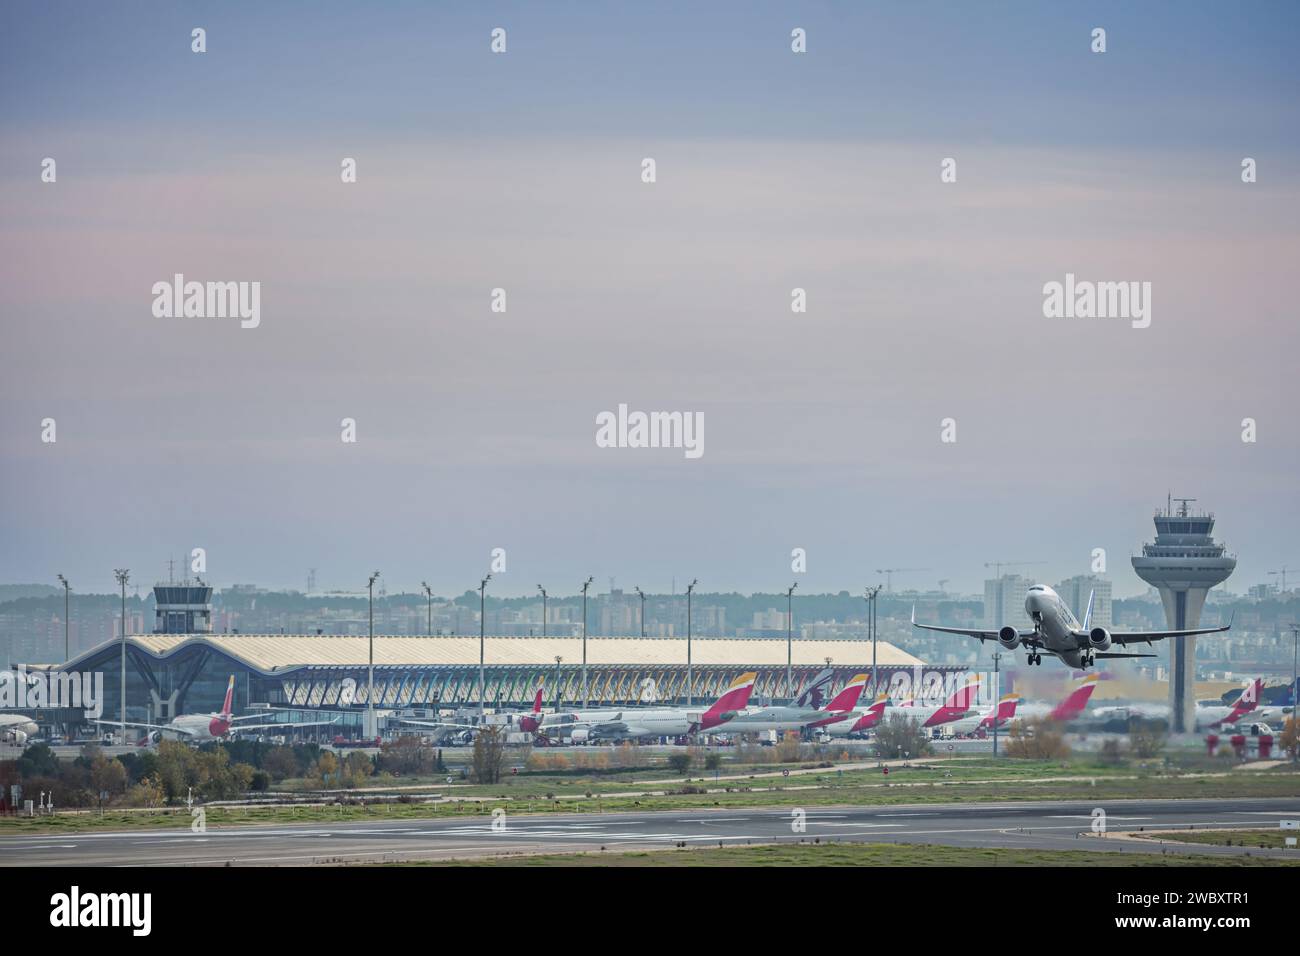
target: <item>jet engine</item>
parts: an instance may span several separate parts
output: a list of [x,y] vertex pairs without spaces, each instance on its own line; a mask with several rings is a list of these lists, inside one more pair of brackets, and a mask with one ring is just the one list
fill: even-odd
[[591,739],[591,735],[589,730],[584,728],[575,728],[572,732],[570,738],[572,743],[584,743]]
[[18,746],[25,746],[29,736],[26,732],[18,730],[14,730],[5,735],[3,739],[7,740]]
[[1103,627],[1098,626],[1092,629],[1089,634],[1089,644],[1093,650],[1104,651],[1111,647],[1112,641],[1110,633]]
[[1021,640],[1018,630],[1014,627],[1008,625],[1002,627],[998,633],[998,640],[1001,645],[1008,650],[1013,650],[1019,646]]

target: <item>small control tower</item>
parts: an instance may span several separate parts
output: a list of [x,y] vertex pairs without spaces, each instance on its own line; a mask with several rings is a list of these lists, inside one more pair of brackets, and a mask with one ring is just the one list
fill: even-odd
[[[1208,590],[1225,581],[1236,567],[1236,559],[1212,538],[1215,516],[1204,512],[1194,514],[1189,507],[1195,498],[1173,498],[1170,494],[1165,511],[1157,510],[1154,519],[1157,533],[1154,542],[1143,545],[1142,555],[1132,557],[1133,568],[1140,578],[1158,589],[1162,599],[1169,630],[1197,629]],[[1170,729],[1171,733],[1187,733],[1195,730],[1195,637],[1168,638],[1170,671],[1169,687]],[[1176,511],[1171,505],[1176,499],[1181,504]]]
[[192,581],[160,583],[155,585],[154,590],[156,604],[154,633],[169,634],[195,634],[212,632],[212,601],[213,587],[196,580]]

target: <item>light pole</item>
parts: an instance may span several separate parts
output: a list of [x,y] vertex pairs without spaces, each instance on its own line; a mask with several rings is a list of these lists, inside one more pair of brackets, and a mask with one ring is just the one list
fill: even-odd
[[427,598],[428,615],[427,622],[427,635],[432,637],[432,622],[431,618],[432,598],[432,590],[430,585],[426,582],[422,582],[422,588]]
[[542,596],[543,606],[543,637],[546,637],[547,633],[547,591],[539,584],[537,587]]
[[873,699],[879,696],[876,650],[877,643],[876,632],[876,605],[877,597],[881,589],[881,585],[865,588],[865,597],[869,604],[868,628],[872,644],[872,693]]
[[115,569],[114,574],[121,588],[121,657],[120,708],[120,733],[119,744],[124,744],[125,740],[126,692],[126,631],[125,608],[125,588],[129,578],[129,569]]
[[995,664],[994,699],[993,726],[993,755],[996,759],[998,753],[998,721],[1000,706],[1000,673],[999,668],[1001,653],[996,651],[992,656]]
[[587,653],[587,598],[588,590],[593,582],[593,577],[589,576],[582,586],[581,590],[583,598],[582,627],[582,686],[583,708],[587,708],[589,703],[588,694]]
[[480,654],[479,677],[480,718],[480,725],[485,722],[485,588],[492,576],[489,572],[482,580],[479,588],[480,596]]
[[686,592],[688,600],[687,631],[687,708],[691,707],[693,703],[693,677],[691,643],[692,635],[692,596],[694,587],[698,584],[698,579],[694,579],[687,587]]
[[64,588],[65,594],[65,664],[70,658],[69,617],[69,605],[70,585],[62,573],[56,575]]
[[367,700],[367,714],[366,735],[371,738],[376,730],[374,722],[373,699],[374,695],[373,684],[373,641],[374,637],[373,616],[373,587],[381,572],[375,571],[369,578],[368,584],[369,600],[369,650]]
[[794,582],[787,591],[787,652],[786,697],[793,699],[792,662],[792,596],[798,582]]
[[558,712],[562,699],[561,694],[560,667],[562,660],[562,656],[556,654],[555,658],[556,670],[555,685],[556,701],[555,706]]
[[1300,667],[1300,624],[1293,623],[1291,627],[1293,634],[1293,681],[1291,690],[1292,702],[1292,711],[1291,720],[1292,724],[1293,762],[1300,762],[1300,679]]
[[639,596],[640,600],[640,634],[643,639],[646,636],[645,623],[645,606],[646,596],[640,587],[637,586],[633,588]]

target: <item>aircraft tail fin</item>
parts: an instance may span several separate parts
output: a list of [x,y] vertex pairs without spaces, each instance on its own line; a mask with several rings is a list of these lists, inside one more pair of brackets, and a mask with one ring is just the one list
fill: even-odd
[[942,706],[946,709],[957,708],[967,708],[971,707],[979,690],[983,675],[975,674],[966,684],[952,693]]
[[705,716],[717,716],[727,712],[743,710],[747,705],[757,677],[757,672],[748,672],[739,676],[707,711]]
[[227,689],[221,711],[221,716],[226,717],[232,715],[233,699],[233,695],[235,684],[235,675],[231,674],[229,678]]
[[825,703],[830,684],[834,676],[833,668],[827,667],[820,672],[806,684],[793,703],[794,707],[814,709],[822,709]]
[[542,710],[543,694],[544,689],[543,685],[539,684],[533,703],[532,714],[540,714]]
[[825,710],[833,712],[844,712],[851,711],[856,707],[870,676],[866,674],[857,674],[827,705]]

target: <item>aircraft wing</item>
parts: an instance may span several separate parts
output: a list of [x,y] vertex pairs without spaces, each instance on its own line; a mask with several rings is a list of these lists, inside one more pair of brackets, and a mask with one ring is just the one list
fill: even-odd
[[[999,629],[970,629],[921,624],[915,621],[915,608],[913,608],[911,622],[914,627],[945,633],[964,635],[984,641],[998,639]],[[1033,646],[1037,643],[1035,630],[1018,630],[1021,641],[1028,646]]]
[[482,729],[479,725],[445,722],[440,722],[401,718],[399,722],[405,725],[409,725],[439,729]]
[[[1150,643],[1156,640],[1171,638],[1226,632],[1232,627],[1231,619],[1228,625],[1210,628],[1156,631],[1109,632],[1113,643],[1123,646],[1134,643]],[[1085,631],[1075,632],[1075,637],[1086,641],[1089,634]]]
[[1225,626],[1209,628],[1164,631],[1111,633],[1112,642],[1122,645],[1139,642],[1149,642],[1162,639],[1225,632],[1230,629],[1231,624]]
[[231,726],[231,732],[240,732],[256,730],[277,728],[283,730],[291,730],[297,728],[332,725],[338,723],[341,718],[336,718],[328,721],[298,722],[291,723],[285,722],[258,724],[248,724]]
[[156,725],[147,723],[99,720],[101,721],[96,721],[96,725],[112,727],[124,725],[128,727],[142,728],[150,730],[166,731],[172,733],[184,736],[192,736],[192,732],[186,731],[182,729],[165,725]]

